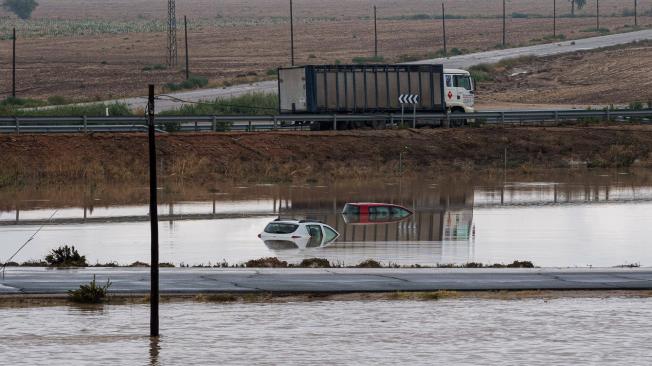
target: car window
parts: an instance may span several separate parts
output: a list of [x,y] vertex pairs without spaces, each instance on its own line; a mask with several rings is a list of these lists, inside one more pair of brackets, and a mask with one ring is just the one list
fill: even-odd
[[395,219],[400,219],[408,217],[411,213],[409,211],[402,208],[396,207],[392,207],[391,212],[392,210],[392,217]]
[[451,79],[452,79],[451,75],[447,75],[445,76],[446,82],[446,87],[451,87],[452,85]]
[[335,240],[339,235],[339,234],[329,227],[325,226],[323,227],[324,231],[324,235],[325,241],[324,243],[329,243]]
[[384,206],[374,206],[369,208],[369,216],[370,214],[369,220],[373,222],[376,221],[385,221],[389,219],[391,215],[391,211],[390,207]]
[[347,215],[359,215],[360,210],[358,206],[347,204],[344,208],[343,213]]
[[297,230],[299,226],[295,224],[281,223],[269,223],[264,230],[266,233],[275,234],[289,234],[293,233]]
[[306,227],[310,236],[310,239],[307,245],[307,247],[317,247],[321,245],[322,243],[323,237],[323,233],[320,225],[307,225]]
[[470,77],[468,76],[467,76],[458,75],[454,76],[454,86],[457,87],[463,88],[467,90],[471,90],[471,84]]

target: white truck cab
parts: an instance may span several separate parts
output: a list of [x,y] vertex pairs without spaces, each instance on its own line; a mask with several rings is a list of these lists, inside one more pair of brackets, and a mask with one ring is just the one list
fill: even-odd
[[444,69],[444,97],[447,110],[451,113],[474,113],[475,91],[475,82],[468,71],[459,69]]

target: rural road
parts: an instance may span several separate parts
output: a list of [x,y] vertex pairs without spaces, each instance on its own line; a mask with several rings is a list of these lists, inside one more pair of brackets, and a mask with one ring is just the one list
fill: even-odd
[[[516,48],[489,51],[444,58],[440,58],[413,62],[413,64],[443,64],[448,68],[460,68],[465,69],[481,63],[495,63],[505,59],[527,56],[547,56],[606,47],[638,41],[652,39],[652,29],[581,39],[573,41],[567,41]],[[277,93],[277,82],[274,80],[214,89],[204,89],[168,94],[176,98],[191,102],[195,102],[234,97],[254,92]],[[157,111],[163,111],[177,109],[186,104],[178,101],[161,99],[157,101],[156,107]],[[125,103],[131,108],[146,107],[146,97],[138,97],[108,101],[113,102]]]
[[[353,292],[431,291],[442,290],[612,290],[617,289],[652,290],[652,269],[488,269],[221,269],[217,268],[197,269],[177,269],[160,269],[160,292],[169,294],[178,293],[188,294],[214,292],[282,292],[286,293],[315,292],[348,293]],[[112,281],[111,291],[117,293],[145,293],[149,291],[149,268],[92,268],[65,270],[56,270],[40,268],[8,268],[4,281],[0,279],[0,295],[19,294],[65,294],[69,290],[78,288],[80,284],[87,283],[96,275],[98,282]]]

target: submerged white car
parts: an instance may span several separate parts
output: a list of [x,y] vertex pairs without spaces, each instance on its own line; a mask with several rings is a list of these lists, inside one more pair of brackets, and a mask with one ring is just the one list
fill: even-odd
[[263,232],[258,235],[270,249],[300,249],[320,247],[325,246],[335,241],[340,235],[337,231],[330,226],[318,221],[302,220],[283,220],[277,219],[266,226]]

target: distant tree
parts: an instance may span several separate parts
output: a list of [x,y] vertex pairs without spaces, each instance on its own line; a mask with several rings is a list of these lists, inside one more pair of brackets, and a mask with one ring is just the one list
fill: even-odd
[[34,10],[39,4],[34,0],[3,0],[2,6],[6,9],[12,12],[22,19],[30,19],[31,15]]
[[575,8],[577,5],[577,9],[580,10],[586,5],[587,1],[588,0],[568,0],[570,1],[572,6],[571,10],[571,14],[574,18],[575,14]]

